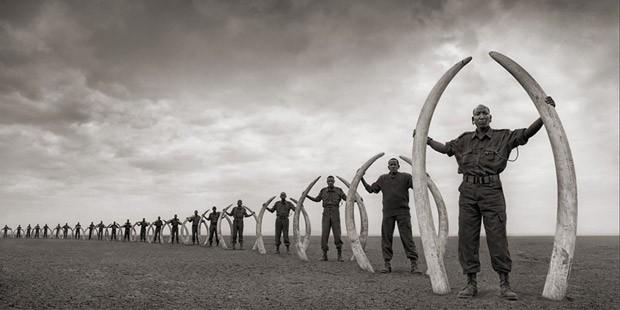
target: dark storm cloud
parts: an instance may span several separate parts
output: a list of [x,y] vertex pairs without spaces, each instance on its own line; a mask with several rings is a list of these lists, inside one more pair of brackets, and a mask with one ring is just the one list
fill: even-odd
[[[168,212],[172,206],[193,208],[207,200],[219,205],[239,196],[257,206],[265,200],[265,192],[296,191],[317,174],[339,174],[348,178],[369,155],[385,150],[391,156],[410,153],[410,133],[424,98],[440,75],[457,61],[471,54],[474,58],[445,92],[431,128],[431,135],[444,141],[471,127],[469,121],[472,105],[482,103],[492,107],[496,127],[513,128],[527,126],[537,115],[521,88],[486,55],[492,49],[506,52],[527,67],[554,97],[573,146],[578,171],[593,171],[612,205],[617,205],[618,137],[618,3],[614,1],[129,1],[1,1],[0,6],[0,164],[2,200],[13,206],[2,210],[1,218],[19,219],[21,204],[35,210],[45,202],[53,209],[84,212],[76,206],[96,206],[105,216],[123,211],[142,217],[141,212]],[[512,173],[506,178],[514,180],[514,224],[542,207],[541,221],[553,217],[553,198],[551,187],[528,187],[528,178],[554,181],[549,162],[541,161],[539,153],[550,159],[547,140],[542,133],[530,142],[513,168],[526,174]],[[447,196],[446,200],[454,205],[457,180],[454,161],[429,153],[429,168]],[[587,202],[604,200],[592,185],[593,176],[587,173],[580,174],[580,196]],[[521,199],[524,191],[541,197],[537,205]],[[385,171],[385,162],[380,162],[368,172],[373,177]],[[532,233],[523,226],[516,225],[508,228],[519,233]],[[120,201],[131,203],[134,209],[116,209]],[[368,204],[380,205],[379,197],[371,196]],[[311,216],[318,221],[319,212],[311,208]],[[605,209],[613,219],[619,212]],[[584,225],[593,223],[586,212]]]

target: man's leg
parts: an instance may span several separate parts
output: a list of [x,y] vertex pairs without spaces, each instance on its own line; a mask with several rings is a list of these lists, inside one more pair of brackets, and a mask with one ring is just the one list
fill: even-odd
[[323,261],[327,261],[328,242],[331,225],[329,214],[327,209],[325,207],[323,212],[322,219],[322,227],[321,244],[321,248],[323,252],[323,256],[322,259]]
[[460,193],[459,200],[459,220],[458,243],[459,260],[464,274],[467,274],[467,284],[462,290],[458,292],[457,297],[462,298],[470,298],[477,295],[477,285],[476,274],[480,272],[479,251],[481,216],[477,198],[479,196],[478,187],[481,185],[465,183],[464,181],[459,188]]
[[279,218],[277,218],[275,222],[275,239],[276,253],[280,254],[279,248],[281,244],[281,237],[283,225],[282,224],[282,220]]
[[232,245],[234,251],[236,249],[236,245],[238,232],[238,221],[233,221],[232,241]]
[[415,243],[413,239],[412,233],[411,216],[408,214],[404,214],[396,216],[397,223],[402,244],[405,251],[407,257],[411,263],[411,273],[420,273],[417,269],[418,254]]
[[243,249],[243,235],[244,223],[242,219],[240,222],[239,220],[239,227],[238,229],[239,237],[238,241],[239,240],[240,249]]
[[192,225],[192,244],[199,243],[198,238],[198,226]]
[[288,218],[284,218],[283,220],[282,218],[282,233],[284,241],[285,247],[286,245],[287,254],[289,254],[289,251],[290,243],[288,231],[289,229],[289,220]]
[[339,211],[337,208],[333,208],[335,209],[332,209],[331,219],[331,223],[334,240],[334,243],[336,247],[338,255],[337,257],[337,261],[341,262],[345,261],[342,258],[342,245],[343,243],[341,239],[341,229]]
[[209,246],[212,246],[213,239],[215,232],[216,234],[216,229],[215,225],[211,224],[211,226],[209,228],[209,233],[208,242]]
[[384,269],[380,272],[385,273],[391,273],[391,260],[393,256],[392,241],[393,243],[393,234],[395,226],[395,216],[385,217],[384,215],[382,222],[381,235],[382,237],[381,241],[382,247],[382,253],[384,261]]
[[510,300],[518,300],[518,295],[512,291],[509,281],[508,276],[511,271],[512,263],[508,247],[508,243],[506,233],[506,223],[505,200],[501,185],[499,182],[487,187],[480,189],[483,191],[482,198],[479,203],[483,218],[484,225],[487,238],[487,243],[489,250],[493,269],[499,274],[500,280],[500,295],[504,298]]

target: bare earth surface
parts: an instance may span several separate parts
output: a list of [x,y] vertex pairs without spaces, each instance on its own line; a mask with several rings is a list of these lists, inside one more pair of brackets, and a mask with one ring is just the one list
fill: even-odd
[[[433,295],[428,277],[411,275],[399,240],[395,238],[394,272],[387,275],[362,272],[353,261],[335,262],[335,249],[330,251],[330,262],[321,262],[319,240],[314,237],[308,252],[311,262],[300,261],[294,253],[273,255],[273,238],[266,238],[267,256],[248,249],[241,251],[167,244],[163,245],[98,241],[0,239],[0,308],[152,308],[331,309],[355,308],[378,309],[465,309],[620,309],[620,282],[619,237],[579,237],[566,300],[559,302],[550,301],[541,297],[553,241],[552,237],[512,237],[509,242],[513,260],[512,286],[520,296],[520,301],[504,301],[498,297],[498,278],[491,268],[485,241],[481,242],[482,271],[479,277],[479,296],[470,300],[459,300],[454,295],[464,284],[456,254],[456,238],[449,239],[446,264],[453,292],[444,296]],[[379,237],[370,237],[367,248],[370,260],[378,271],[382,265]],[[253,244],[253,238],[246,237],[246,248]],[[345,258],[352,255],[345,243]],[[416,244],[420,251],[421,243],[417,237]],[[421,268],[425,269],[422,253]]]

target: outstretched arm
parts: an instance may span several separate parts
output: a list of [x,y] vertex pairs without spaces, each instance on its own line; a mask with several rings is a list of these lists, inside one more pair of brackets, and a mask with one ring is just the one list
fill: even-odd
[[[429,136],[428,135],[426,144],[432,148],[434,150],[442,154],[446,154],[448,153],[448,149],[445,144],[444,144],[440,142],[436,141]],[[416,133],[415,129],[414,129],[412,137],[415,138]]]
[[[528,139],[535,135],[542,127],[543,123],[541,118],[539,118],[536,120],[526,129],[525,134]],[[556,106],[554,101],[552,97],[549,96],[545,98],[545,103],[554,107]]]
[[319,195],[316,196],[318,197],[312,197],[311,195],[307,194],[306,197],[311,200],[315,202],[320,202],[321,200],[321,196]]

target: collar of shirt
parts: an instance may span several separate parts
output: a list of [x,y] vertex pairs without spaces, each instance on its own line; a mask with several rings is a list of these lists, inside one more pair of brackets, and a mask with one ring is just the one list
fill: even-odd
[[486,132],[482,133],[478,128],[473,132],[471,139],[478,138],[479,140],[483,140],[486,137],[491,138],[492,136],[492,128],[489,128]]

